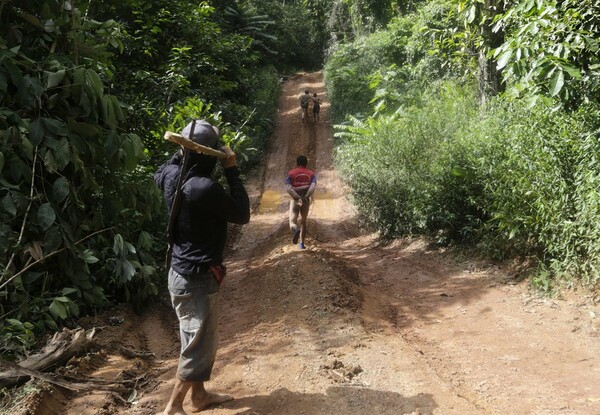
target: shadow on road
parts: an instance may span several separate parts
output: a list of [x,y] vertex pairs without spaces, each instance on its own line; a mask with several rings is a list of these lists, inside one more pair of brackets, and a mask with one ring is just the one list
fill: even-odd
[[336,415],[352,413],[354,415],[391,415],[414,414],[418,409],[422,415],[432,414],[437,405],[430,394],[420,394],[410,397],[405,397],[398,393],[351,387],[331,387],[323,394],[292,392],[284,388],[276,390],[268,395],[256,395],[237,399],[223,406],[232,409],[240,409],[235,415],[265,415],[269,414],[288,415],[308,414],[313,415]]

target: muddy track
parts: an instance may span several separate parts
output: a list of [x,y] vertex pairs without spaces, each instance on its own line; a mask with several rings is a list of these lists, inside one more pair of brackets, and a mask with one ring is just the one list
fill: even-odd
[[[220,297],[220,348],[209,389],[235,395],[234,401],[204,412],[216,415],[247,415],[496,414],[600,414],[600,308],[581,292],[561,299],[542,299],[529,292],[527,285],[499,267],[431,248],[422,240],[381,243],[376,236],[359,230],[355,211],[332,164],[333,140],[328,118],[328,104],[321,73],[307,73],[286,80],[282,85],[276,129],[262,170],[247,182],[253,208],[252,221],[237,232],[227,259],[229,272]],[[117,396],[105,393],[75,394],[45,386],[40,393],[26,395],[12,414],[154,414],[163,408],[171,391],[178,355],[177,323],[166,298],[140,316],[123,307],[80,323],[86,327],[101,326],[98,348],[71,363],[62,373],[113,379],[136,379],[135,392]],[[309,221],[308,250],[300,251],[292,244],[287,222],[287,199],[282,181],[298,154],[306,154],[319,182]],[[324,98],[320,123],[301,122],[297,98],[306,88]],[[139,351],[137,358],[125,353],[123,349]]]

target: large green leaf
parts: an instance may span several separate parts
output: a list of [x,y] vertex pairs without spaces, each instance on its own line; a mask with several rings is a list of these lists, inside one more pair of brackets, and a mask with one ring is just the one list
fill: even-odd
[[6,77],[4,74],[5,73],[0,72],[0,100],[1,102],[4,98],[7,91],[8,85]]
[[497,65],[498,69],[501,69],[505,67],[510,60],[512,56],[513,53],[512,48],[501,53],[499,57],[498,56]]
[[57,203],[61,203],[68,196],[70,188],[69,185],[69,181],[64,177],[60,177],[53,183],[53,193],[54,199]]
[[124,134],[123,137],[122,146],[125,153],[125,168],[130,170],[136,167],[138,163],[144,156],[144,148],[142,143],[139,137],[135,134]]
[[14,217],[17,213],[17,209],[14,201],[11,195],[11,192],[7,192],[7,194],[1,199],[0,200],[0,209]]
[[22,148],[25,153],[26,157],[30,160],[33,160],[34,147],[30,140],[24,135],[21,138],[21,142]]
[[564,83],[564,72],[559,67],[550,81],[549,86],[549,91],[551,96],[555,96],[559,94],[559,93],[563,87]]
[[88,290],[92,289],[93,285],[90,279],[90,275],[83,270],[77,270],[68,276],[72,282],[84,290]]
[[50,203],[44,203],[39,207],[37,217],[39,226],[45,231],[52,225],[56,219],[56,214]]
[[53,88],[57,86],[61,83],[65,76],[66,72],[64,69],[63,69],[56,72],[51,72],[45,71],[45,75],[47,76],[46,88],[48,89]]
[[98,74],[94,70],[90,69],[86,71],[86,82],[91,88],[94,94],[97,99],[101,98],[103,94],[104,88],[103,84]]
[[13,59],[3,59],[2,62],[3,65],[7,70],[9,72],[12,83],[17,86],[21,84],[23,79],[23,75],[21,71],[18,66],[14,63]]
[[10,176],[17,182],[19,182],[23,180],[28,181],[27,179],[30,179],[31,175],[31,167],[25,163],[22,159],[18,157],[14,154],[10,155],[9,153],[7,162],[5,162]]
[[579,69],[571,65],[567,64],[563,64],[562,66],[563,70],[567,72],[569,75],[575,79],[581,79],[582,77],[581,73]]
[[58,171],[58,165],[55,159],[53,151],[49,150],[48,150],[43,157],[46,168],[51,171]]
[[17,86],[18,88],[17,92],[15,96],[21,104],[27,107],[35,107],[39,103],[39,99],[43,93],[44,89],[38,79],[34,78],[29,75],[25,75],[22,80]]
[[60,229],[56,226],[51,226],[46,232],[44,239],[44,250],[48,253],[54,252],[60,248],[63,242],[62,239],[62,235]]
[[141,231],[138,240],[138,247],[142,250],[150,250],[153,244],[153,240],[151,234],[145,231]]
[[106,134],[104,141],[104,147],[107,155],[110,159],[115,155],[119,148],[120,137],[116,131],[112,130]]
[[80,254],[80,258],[84,260],[87,264],[92,264],[98,262],[99,260],[96,256],[95,258],[94,252],[90,249],[86,249]]
[[77,122],[70,118],[68,124],[69,130],[75,133],[87,138],[91,138],[97,136],[100,132],[98,128],[94,125],[89,123]]
[[127,260],[122,260],[124,261],[119,261],[120,263],[120,274],[121,276],[120,281],[121,283],[125,283],[131,280],[135,274],[136,272],[135,267],[132,262],[131,262]]
[[52,302],[49,307],[49,311],[52,316],[55,320],[62,319],[66,319],[68,316],[68,309],[66,304],[62,302],[55,298]]
[[64,287],[61,293],[64,296],[68,296],[69,294],[78,293],[81,291],[77,288],[71,287]]
[[102,112],[101,112],[103,120],[111,129],[115,129],[117,125],[117,120],[114,108],[112,101],[112,95],[104,95],[101,100],[101,108]]
[[38,145],[42,142],[44,135],[44,124],[41,118],[38,118],[29,124],[29,139],[33,145]]
[[115,255],[119,256],[122,255],[124,247],[124,242],[123,238],[120,234],[116,234],[114,237],[113,247],[113,251]]
[[58,167],[61,170],[67,166],[71,160],[71,154],[69,142],[65,137],[60,141],[59,145],[54,152],[54,156]]
[[27,13],[20,13],[20,17],[28,22],[33,25],[38,27],[39,28],[43,28],[43,26],[40,21],[39,18],[31,14]]
[[4,155],[1,151],[0,153],[0,172],[1,172],[4,166],[4,162],[5,160]]
[[68,131],[64,123],[58,119],[46,118],[42,118],[45,126],[48,131],[57,136],[68,136]]

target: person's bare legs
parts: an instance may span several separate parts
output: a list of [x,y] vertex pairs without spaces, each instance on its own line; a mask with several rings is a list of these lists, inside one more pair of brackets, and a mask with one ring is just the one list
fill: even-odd
[[210,406],[230,401],[234,399],[231,395],[219,394],[207,392],[204,386],[204,382],[193,382],[192,387],[191,399],[192,407],[192,412],[199,412],[205,409]]
[[305,238],[307,234],[307,219],[309,211],[310,203],[307,199],[302,205],[299,210],[300,218],[300,240],[303,246],[304,246]]
[[289,214],[289,225],[291,232],[295,232],[298,226],[297,223],[299,211],[300,210],[297,205],[297,203],[293,198],[291,201],[290,199]]
[[192,386],[193,382],[183,381],[176,377],[174,387],[169,401],[165,409],[161,414],[164,415],[187,415],[183,408],[183,403],[185,396],[188,391]]

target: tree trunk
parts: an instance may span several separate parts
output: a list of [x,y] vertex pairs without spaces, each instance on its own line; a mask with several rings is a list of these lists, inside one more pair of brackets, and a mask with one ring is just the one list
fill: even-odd
[[495,59],[488,56],[488,52],[500,46],[504,41],[504,35],[503,31],[493,32],[492,30],[494,17],[503,13],[503,0],[485,0],[484,3],[479,3],[479,14],[481,17],[480,32],[483,39],[483,46],[479,49],[478,66],[478,75],[479,97],[480,105],[485,104],[490,97],[496,95],[504,90],[504,85],[501,72],[497,67],[497,63]]

